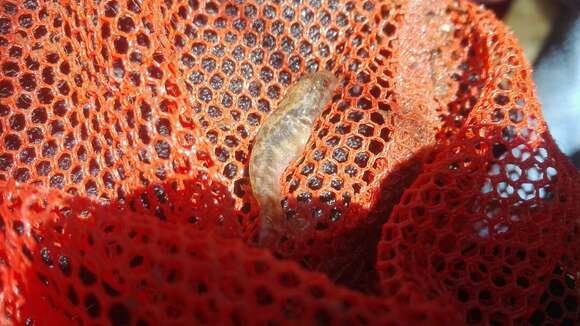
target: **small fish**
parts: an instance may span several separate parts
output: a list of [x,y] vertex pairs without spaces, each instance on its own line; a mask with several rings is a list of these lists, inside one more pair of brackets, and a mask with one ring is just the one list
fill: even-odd
[[330,72],[324,71],[306,75],[299,79],[295,85],[291,86],[286,95],[258,131],[250,157],[249,172],[251,185],[255,198],[259,201],[262,226],[260,237],[260,242],[264,242],[282,229],[284,222],[281,203],[282,197],[281,178],[288,165],[300,156],[310,136],[314,122],[321,114],[325,105],[329,102],[338,83],[337,78]]

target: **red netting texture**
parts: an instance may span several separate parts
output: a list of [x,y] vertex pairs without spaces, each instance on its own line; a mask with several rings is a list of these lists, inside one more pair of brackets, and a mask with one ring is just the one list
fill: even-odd
[[[270,1],[130,0],[88,1],[0,0],[0,297],[2,324],[48,325],[52,324],[177,325],[206,324],[306,324],[375,325],[492,324],[575,325],[580,319],[578,280],[580,269],[580,175],[550,137],[536,97],[530,68],[512,34],[488,10],[461,0],[280,0]],[[259,243],[261,210],[249,183],[248,166],[255,135],[292,86],[306,73],[329,70],[340,83],[316,120],[303,153],[281,174],[283,220],[282,231],[271,243]]]

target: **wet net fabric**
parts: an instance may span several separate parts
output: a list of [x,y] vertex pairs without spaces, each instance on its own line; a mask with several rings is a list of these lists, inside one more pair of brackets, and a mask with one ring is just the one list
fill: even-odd
[[[575,325],[580,319],[578,279],[580,271],[580,176],[572,164],[558,149],[545,124],[531,78],[531,70],[511,33],[489,12],[465,1],[354,1],[332,0],[278,1],[1,1],[0,6],[0,313],[2,324],[51,325],[265,324],[416,325],[496,324]],[[307,72],[330,70],[341,83],[315,124],[304,152],[282,175],[284,221],[281,234],[266,245],[260,242],[260,208],[253,196],[248,177],[249,156],[256,133],[290,87]]]

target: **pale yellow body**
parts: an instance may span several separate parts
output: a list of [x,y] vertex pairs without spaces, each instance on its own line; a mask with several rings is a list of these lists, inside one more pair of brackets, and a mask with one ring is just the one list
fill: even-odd
[[288,91],[277,107],[268,118],[257,133],[250,157],[249,172],[252,190],[259,203],[262,226],[261,238],[268,237],[268,233],[275,233],[283,227],[283,222],[281,176],[292,161],[296,160],[303,151],[311,133],[314,121],[319,117],[337,85],[337,79],[329,72],[318,72],[301,77]]

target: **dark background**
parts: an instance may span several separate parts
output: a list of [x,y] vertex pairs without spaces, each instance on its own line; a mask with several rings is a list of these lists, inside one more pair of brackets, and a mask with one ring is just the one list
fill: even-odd
[[[524,13],[512,12],[526,6],[540,8],[540,14],[545,14],[545,20],[550,22],[549,31],[545,36],[534,41],[539,43],[533,45],[540,49],[539,55],[529,59],[534,65],[534,74],[539,98],[542,103],[544,115],[553,136],[563,152],[571,157],[576,166],[580,168],[580,0],[473,0],[486,6],[493,10],[511,26],[518,38],[518,28],[537,28],[538,22]],[[518,16],[517,27],[514,23],[514,16]]]

